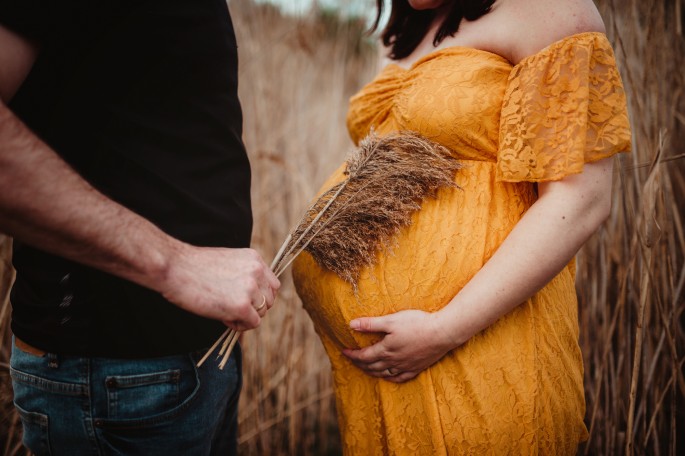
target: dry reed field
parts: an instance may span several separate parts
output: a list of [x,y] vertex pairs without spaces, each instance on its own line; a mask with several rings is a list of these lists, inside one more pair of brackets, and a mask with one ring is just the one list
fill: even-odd
[[[588,442],[581,447],[579,455],[678,455],[685,451],[685,232],[685,41],[683,30],[685,17],[680,0],[598,0],[627,90],[633,129],[633,152],[617,158],[612,216],[578,255],[581,341],[585,358]],[[346,132],[345,119],[348,98],[375,74],[377,53],[373,39],[363,36],[366,22],[315,9],[300,17],[283,16],[275,7],[254,4],[249,0],[229,1],[239,42],[241,98],[245,116],[245,139],[253,167],[253,200],[255,220],[253,244],[269,262],[324,180],[343,160],[352,146]],[[240,408],[240,453],[247,455],[324,455],[340,453],[335,415],[335,405],[329,362],[286,272],[278,302],[259,329],[242,335],[245,381]],[[0,237],[0,451],[9,455],[22,455],[18,420],[12,406],[8,370],[9,340],[7,291],[11,277],[8,239]]]
[[633,131],[633,154],[621,156],[616,182],[612,215],[601,231],[584,248],[579,257],[578,287],[580,299],[581,340],[585,357],[587,411],[590,437],[583,454],[611,455],[620,454],[676,455],[685,452],[685,382],[683,365],[685,361],[685,236],[683,227],[685,208],[685,59],[684,16],[680,0],[652,2],[603,0],[598,2],[606,22],[609,37],[614,44],[627,91]]
[[[340,20],[333,15],[322,12],[309,14],[301,18],[282,17],[273,6],[256,7],[247,0],[231,0],[230,4],[239,44],[241,100],[244,112],[245,140],[253,168],[254,246],[270,261],[290,230],[296,224],[323,181],[344,159],[351,146],[345,127],[347,99],[373,76],[376,54],[371,40],[362,36],[366,24],[358,20]],[[286,270],[277,304],[257,331],[249,332],[243,336],[245,382],[239,416],[241,454],[335,454],[339,452],[332,383],[328,359],[308,317],[302,309]]]

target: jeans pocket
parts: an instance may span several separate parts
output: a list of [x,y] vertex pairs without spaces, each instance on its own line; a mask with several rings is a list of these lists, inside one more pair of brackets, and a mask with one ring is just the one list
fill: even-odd
[[49,455],[51,454],[49,439],[49,419],[47,415],[37,412],[30,412],[23,409],[15,403],[15,407],[20,415],[23,427],[23,445],[27,448],[36,456]]
[[108,414],[108,419],[127,419],[158,415],[178,405],[181,388],[181,371],[176,369],[159,372],[133,375],[124,375],[108,376],[105,380],[107,394]]

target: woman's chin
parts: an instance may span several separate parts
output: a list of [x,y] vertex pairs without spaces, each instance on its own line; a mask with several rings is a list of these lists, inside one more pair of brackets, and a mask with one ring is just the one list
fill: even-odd
[[443,6],[447,3],[447,0],[408,0],[409,5],[416,10],[422,10],[437,9]]

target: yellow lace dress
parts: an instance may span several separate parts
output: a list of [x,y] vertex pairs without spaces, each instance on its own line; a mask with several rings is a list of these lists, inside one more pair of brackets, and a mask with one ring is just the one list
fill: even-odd
[[[408,228],[401,230],[391,250],[380,253],[376,264],[362,272],[357,291],[333,273],[323,269],[306,253],[297,260],[293,271],[296,287],[332,362],[342,443],[346,455],[481,455],[574,454],[578,442],[586,438],[582,359],[578,344],[577,306],[573,262],[537,294],[406,384],[395,384],[364,375],[341,354],[341,348],[372,345],[377,336],[354,333],[348,323],[356,317],[383,315],[406,309],[437,310],[449,302],[489,258],[536,198],[535,182],[554,180],[582,171],[584,163],[595,161],[629,149],[630,135],[624,91],[609,42],[602,33],[582,33],[561,40],[514,66],[497,54],[461,47],[444,48],[425,56],[408,69],[390,64],[351,100],[348,124],[353,141],[359,141],[373,127],[380,135],[399,130],[413,130],[452,149],[465,166],[455,177],[460,189],[443,189],[435,200],[427,200]],[[323,186],[327,188],[343,178],[342,167]]]

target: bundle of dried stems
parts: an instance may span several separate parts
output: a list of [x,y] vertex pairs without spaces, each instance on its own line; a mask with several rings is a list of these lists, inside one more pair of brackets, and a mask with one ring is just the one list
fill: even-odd
[[[362,269],[373,264],[379,252],[389,245],[394,235],[402,228],[410,224],[412,214],[419,210],[424,199],[435,196],[440,188],[458,187],[454,181],[455,173],[461,166],[450,150],[413,132],[400,132],[380,138],[372,132],[346,160],[346,178],[323,193],[306,212],[300,221],[283,243],[271,265],[272,270],[279,277],[302,251],[307,250],[322,267],[334,272],[340,277],[355,287]],[[199,362],[199,367],[221,343],[218,356],[223,358],[218,367],[224,368],[240,332],[227,329]]]

